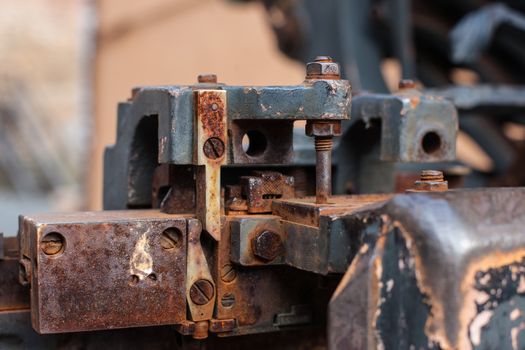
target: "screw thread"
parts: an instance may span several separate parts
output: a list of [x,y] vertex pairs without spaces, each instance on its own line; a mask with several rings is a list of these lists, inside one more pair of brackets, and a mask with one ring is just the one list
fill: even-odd
[[328,151],[332,150],[333,146],[333,141],[332,137],[315,137],[315,150],[318,151]]
[[441,171],[429,170],[423,170],[421,173],[420,177],[420,181],[430,181],[435,182],[444,181],[444,177],[442,172]]

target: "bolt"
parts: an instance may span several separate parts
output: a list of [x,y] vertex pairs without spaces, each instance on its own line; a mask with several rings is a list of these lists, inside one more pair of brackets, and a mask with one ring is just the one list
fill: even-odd
[[283,249],[284,249],[282,240],[279,234],[271,231],[265,230],[252,239],[251,243],[252,247],[253,254],[258,257],[262,259],[267,261],[271,261],[283,253]]
[[422,170],[419,181],[415,181],[414,185],[412,189],[406,190],[409,192],[417,192],[428,191],[433,192],[448,191],[448,182],[444,180],[443,172],[434,170]]
[[236,275],[236,271],[231,264],[227,264],[223,266],[221,270],[221,279],[222,281],[227,283],[231,282],[235,280],[237,276]]
[[64,242],[65,242],[64,238],[60,233],[56,232],[51,232],[44,236],[41,242],[41,248],[43,252],[47,255],[56,255],[62,252],[64,248]]
[[217,75],[213,74],[200,74],[202,75],[198,75],[198,83],[203,83],[216,84],[218,80],[217,79]]
[[190,289],[190,298],[192,302],[198,305],[203,305],[208,303],[213,298],[214,294],[214,288],[213,284],[209,281],[204,279],[200,279],[193,283]]
[[170,227],[163,231],[161,236],[160,239],[160,244],[164,250],[170,250],[181,246],[182,242],[182,235],[181,231],[177,228],[173,227]]
[[413,80],[409,79],[404,79],[399,82],[398,87],[400,90],[407,89],[414,89],[416,88],[416,84]]
[[316,204],[324,204],[328,202],[328,199],[331,194],[331,185],[332,187],[331,172],[332,165],[331,162],[331,157],[333,145],[333,136],[340,135],[341,133],[341,125],[340,121],[308,121],[306,125],[305,131],[308,136],[315,136],[316,164]]
[[316,161],[316,204],[323,204],[328,202],[328,198],[331,194],[331,157],[333,145],[333,141],[331,136],[320,137],[318,135],[315,139]]
[[306,79],[333,79],[335,80],[340,79],[340,68],[338,63],[333,61],[331,57],[327,56],[317,56],[313,62],[307,63],[306,68]]
[[223,156],[225,149],[223,141],[219,138],[215,137],[210,137],[212,138],[207,139],[204,144],[203,147],[203,151],[206,157],[210,158],[211,159],[217,159]]

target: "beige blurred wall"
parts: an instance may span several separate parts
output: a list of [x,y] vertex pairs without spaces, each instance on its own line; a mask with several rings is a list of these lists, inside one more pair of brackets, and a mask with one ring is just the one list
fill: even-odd
[[262,6],[257,3],[241,4],[220,0],[143,0],[130,2],[125,0],[97,0],[99,27],[94,77],[94,128],[92,138],[92,153],[88,189],[88,200],[90,209],[100,209],[102,201],[102,168],[104,146],[115,142],[116,112],[116,103],[128,99],[132,86],[163,84],[194,84],[199,73],[217,73],[220,82],[231,84],[260,85],[295,84],[303,80],[304,70],[301,64],[292,61],[279,53]]

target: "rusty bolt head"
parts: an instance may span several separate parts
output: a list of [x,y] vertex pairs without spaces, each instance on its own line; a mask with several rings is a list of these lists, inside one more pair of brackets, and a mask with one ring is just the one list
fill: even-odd
[[237,275],[236,276],[236,271],[232,265],[231,264],[227,264],[223,266],[221,270],[221,279],[222,281],[227,283],[232,282],[236,279]]
[[214,137],[210,137],[212,138],[207,139],[204,144],[203,147],[203,151],[206,157],[210,158],[211,159],[217,159],[223,156],[225,149],[225,147],[223,142],[220,138]]
[[217,79],[217,75],[213,74],[200,74],[202,75],[198,75],[198,83],[205,83],[212,84],[216,84],[218,80]]
[[202,305],[206,304],[211,301],[214,295],[214,288],[213,284],[209,281],[204,279],[200,279],[193,283],[190,289],[190,298],[192,302],[198,305]]
[[321,137],[326,136],[337,136],[341,135],[341,121],[308,121],[305,128],[305,132],[307,136]]
[[307,63],[306,70],[306,79],[340,79],[340,68],[339,64],[333,61],[331,57],[327,56],[319,56],[312,62]]
[[64,250],[65,240],[61,234],[57,232],[52,232],[47,234],[42,238],[41,243],[41,248],[44,253],[51,256],[60,254]]
[[271,231],[265,230],[252,239],[251,244],[254,255],[264,260],[269,261],[273,260],[283,253],[283,243],[280,235],[276,233]]
[[416,88],[416,84],[413,80],[409,79],[404,79],[399,82],[398,87],[400,90],[407,89],[414,89]]

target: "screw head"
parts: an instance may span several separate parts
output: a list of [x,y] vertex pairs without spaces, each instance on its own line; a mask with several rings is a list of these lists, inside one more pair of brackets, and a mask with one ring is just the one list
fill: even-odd
[[190,298],[192,302],[198,305],[203,305],[208,303],[213,297],[215,292],[213,284],[209,281],[204,279],[200,279],[193,283],[190,289]]
[[173,227],[171,227],[164,230],[160,238],[160,244],[162,248],[166,250],[170,250],[181,246],[182,244],[182,235],[181,231],[177,228]]
[[235,297],[233,293],[227,293],[223,295],[221,299],[221,305],[224,307],[228,308],[233,306],[235,302]]
[[237,276],[236,275],[236,271],[232,265],[231,264],[227,264],[223,266],[221,270],[221,279],[222,281],[227,283],[231,282],[235,280]]
[[282,240],[279,234],[271,231],[265,230],[252,239],[252,250],[255,256],[267,261],[271,261],[273,260],[283,253],[284,248]]
[[203,147],[203,151],[206,157],[210,158],[211,159],[216,159],[220,158],[224,155],[225,149],[224,143],[220,138],[214,137],[210,137],[212,138],[207,139],[204,144]]
[[51,256],[57,255],[63,252],[65,243],[65,239],[63,235],[57,232],[50,232],[43,237],[41,241],[41,248],[44,253]]

